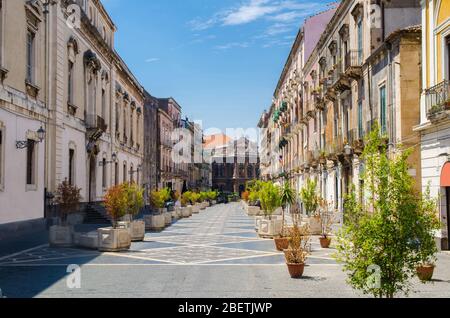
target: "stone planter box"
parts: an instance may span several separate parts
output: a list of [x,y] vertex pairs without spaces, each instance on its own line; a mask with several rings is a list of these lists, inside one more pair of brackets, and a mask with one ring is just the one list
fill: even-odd
[[98,248],[98,234],[97,230],[92,232],[86,233],[75,233],[73,237],[74,237],[74,244],[75,246],[84,248],[97,250]]
[[206,202],[203,202],[198,205],[200,205],[200,209],[203,210],[205,210],[207,206],[206,207]]
[[172,212],[165,212],[164,215],[165,221],[165,225],[167,226],[172,224]]
[[217,203],[216,199],[215,201],[214,199],[212,202],[212,205],[216,205]]
[[121,228],[116,229],[112,228],[99,228],[98,231],[98,250],[104,252],[117,252],[129,250],[131,243],[131,237],[128,230],[129,229]]
[[200,205],[198,204],[196,204],[192,206],[192,212],[193,214],[197,214],[200,213]]
[[187,218],[191,216],[192,214],[192,206],[187,206],[189,207],[183,207],[181,211],[182,211],[181,214],[182,212],[182,217]]
[[151,230],[158,231],[163,230],[165,227],[165,216],[162,214],[158,215],[148,215],[144,216],[145,225],[145,229],[147,230]]
[[71,226],[65,226],[55,225],[50,227],[49,232],[49,242],[50,246],[55,247],[69,247],[73,245],[73,227]]
[[145,237],[145,222],[142,220],[135,220],[130,223],[129,227],[129,231],[131,239],[132,242],[136,242],[143,241]]
[[282,230],[282,226],[283,224],[282,220],[274,219],[262,219],[259,224],[259,228],[258,233],[261,237],[265,237],[272,238],[280,235]]
[[279,208],[272,214],[276,216],[281,216],[283,213],[283,209],[281,208]]
[[320,235],[322,231],[321,227],[321,223],[319,218],[314,217],[310,217],[308,220],[308,222],[310,230],[310,234],[313,235]]
[[171,212],[171,215],[172,221],[177,221],[179,218],[179,213],[177,209],[179,208],[175,208],[175,210]]
[[247,209],[247,214],[250,216],[256,216],[260,214],[261,210],[259,207],[255,206],[248,206]]

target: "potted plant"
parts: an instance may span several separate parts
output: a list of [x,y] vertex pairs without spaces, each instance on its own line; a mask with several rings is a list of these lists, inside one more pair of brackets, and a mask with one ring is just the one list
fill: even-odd
[[118,223],[121,218],[125,215],[130,204],[128,202],[128,196],[124,189],[123,185],[117,185],[108,190],[104,198],[104,205],[113,222],[113,226],[109,228],[102,228],[98,229],[98,250],[105,252],[117,252],[127,250],[131,247],[131,238],[128,229],[124,228],[120,228]]
[[182,212],[182,216],[186,218],[192,216],[193,212],[192,209],[192,205],[190,205],[191,196],[191,192],[187,191],[188,192],[183,193],[181,197]]
[[209,191],[208,194],[209,200],[210,200],[212,205],[218,204],[217,203],[217,198],[218,194],[217,191]]
[[49,242],[51,246],[58,247],[67,247],[73,245],[73,227],[68,222],[68,216],[72,213],[78,211],[81,198],[81,194],[80,196],[81,189],[71,185],[66,179],[57,188],[55,199],[59,206],[60,218],[60,224],[51,226],[49,230]]
[[152,205],[158,212],[158,214],[154,214],[145,216],[146,228],[152,230],[159,231],[165,228],[166,222],[165,214],[167,211],[165,204],[170,195],[166,188],[161,190],[154,190],[150,192],[150,200]]
[[290,234],[289,249],[284,250],[286,262],[291,278],[300,278],[303,276],[305,264],[308,256],[309,233],[308,226],[301,227],[296,224],[290,229]]
[[260,221],[259,228],[258,232],[260,236],[265,237],[270,237],[272,238],[281,234],[282,224],[282,220],[272,219],[272,216],[276,209],[282,206],[281,205],[280,188],[271,182],[267,182],[262,185],[260,192],[261,207],[262,207],[265,218]]
[[332,227],[333,221],[333,213],[332,204],[329,204],[325,199],[319,199],[319,208],[318,213],[320,221],[321,227],[321,237],[319,238],[320,242],[322,248],[326,249],[330,247],[332,241],[331,236]]
[[200,194],[195,192],[191,192],[190,195],[190,201],[192,205],[192,212],[193,214],[197,214],[200,213],[201,206],[199,202],[200,198]]
[[128,226],[132,242],[139,241],[143,241],[145,236],[145,223],[143,220],[139,220],[135,219],[140,212],[144,205],[144,190],[135,183],[126,183],[122,185],[127,196],[127,213],[131,216],[131,220]]
[[441,229],[441,225],[442,225],[437,216],[437,204],[436,200],[431,199],[430,192],[429,188],[419,200],[418,219],[416,222],[421,225],[416,230],[416,243],[415,247],[417,251],[417,257],[418,261],[417,270],[417,275],[422,282],[428,282],[432,280],[434,272],[436,260],[437,246],[435,241],[434,232]]
[[275,238],[275,244],[278,251],[283,251],[289,247],[289,239],[286,234],[285,229],[285,211],[287,207],[295,203],[295,191],[293,190],[288,182],[285,182],[281,190],[280,197],[282,209],[282,227],[281,231],[280,236]]
[[301,189],[300,193],[300,197],[302,201],[309,219],[309,223],[310,229],[311,234],[316,235],[320,234],[321,232],[320,216],[316,213],[318,208],[319,199],[316,193],[317,181],[309,179],[304,188]]

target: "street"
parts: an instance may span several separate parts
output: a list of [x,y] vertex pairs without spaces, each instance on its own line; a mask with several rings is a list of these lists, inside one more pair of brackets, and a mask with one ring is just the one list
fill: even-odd
[[[110,297],[114,298],[135,297],[193,298],[200,297],[267,298],[274,297],[300,298],[319,297],[360,297],[345,282],[346,276],[332,257],[334,250],[322,250],[316,237],[312,243],[312,253],[303,279],[294,280],[289,277],[282,253],[276,251],[272,240],[258,239],[254,229],[254,219],[246,216],[239,203],[219,205],[207,209],[189,219],[180,220],[161,233],[147,233],[145,242],[133,243],[131,251],[120,253],[101,253],[94,251],[75,249],[54,249],[44,245],[0,259],[0,287],[5,297]],[[411,294],[412,297],[450,297],[450,254],[440,254],[434,283],[426,286],[415,281],[413,287],[418,293]],[[78,265],[81,269],[80,286],[68,285],[67,265]]]

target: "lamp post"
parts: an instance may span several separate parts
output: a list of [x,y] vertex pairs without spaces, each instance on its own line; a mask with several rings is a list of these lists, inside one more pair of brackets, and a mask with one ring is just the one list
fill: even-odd
[[45,138],[46,132],[43,128],[42,126],[41,126],[36,133],[37,135],[38,140],[30,140],[20,141],[16,141],[16,148],[19,149],[24,149],[29,147],[35,143],[42,143]]
[[101,161],[99,162],[99,166],[101,167],[108,164],[112,164],[118,162],[117,153],[113,152],[115,153],[112,153],[111,161],[104,161],[106,162]]

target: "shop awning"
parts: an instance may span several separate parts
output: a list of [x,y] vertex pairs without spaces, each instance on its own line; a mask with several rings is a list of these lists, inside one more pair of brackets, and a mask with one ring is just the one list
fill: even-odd
[[450,162],[447,162],[444,166],[442,170],[441,179],[441,187],[450,187]]

